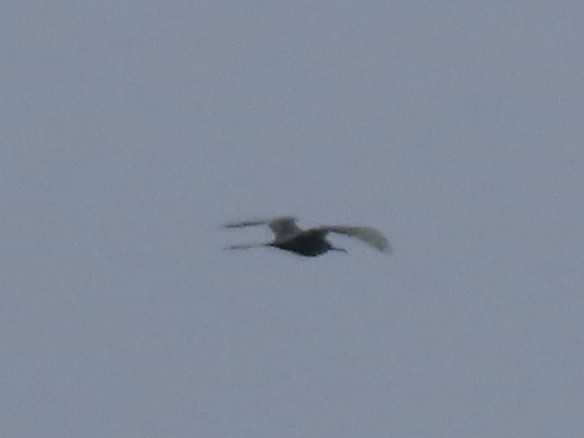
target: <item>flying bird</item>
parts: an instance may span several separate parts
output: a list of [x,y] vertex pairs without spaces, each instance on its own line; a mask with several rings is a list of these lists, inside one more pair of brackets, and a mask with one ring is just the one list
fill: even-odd
[[226,224],[225,228],[235,228],[259,225],[268,225],[274,235],[274,239],[269,242],[257,244],[247,244],[230,246],[225,249],[244,249],[260,247],[274,247],[304,256],[313,257],[323,254],[329,251],[338,251],[347,253],[346,249],[334,247],[325,237],[330,233],[336,233],[358,238],[381,252],[391,252],[391,247],[385,236],[377,230],[369,227],[345,226],[335,225],[323,226],[302,230],[296,224],[296,217],[278,217],[273,219],[261,220],[253,220]]

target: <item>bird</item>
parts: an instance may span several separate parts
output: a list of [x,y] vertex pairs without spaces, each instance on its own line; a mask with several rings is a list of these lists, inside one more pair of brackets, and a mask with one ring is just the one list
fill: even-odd
[[336,233],[358,238],[381,252],[390,253],[392,249],[386,237],[376,229],[369,227],[333,225],[321,226],[303,230],[296,225],[297,218],[290,216],[284,216],[269,219],[244,221],[225,224],[224,228],[236,228],[260,225],[268,225],[274,235],[274,239],[270,242],[255,244],[246,244],[230,246],[224,249],[245,249],[261,247],[273,247],[292,252],[301,256],[312,257],[318,256],[330,251],[349,252],[345,249],[333,246],[325,237],[330,233]]

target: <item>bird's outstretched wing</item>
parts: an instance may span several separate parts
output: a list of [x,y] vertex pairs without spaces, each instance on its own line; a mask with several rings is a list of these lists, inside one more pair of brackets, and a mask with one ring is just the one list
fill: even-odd
[[234,245],[223,248],[224,249],[246,249],[262,247],[268,246],[268,244],[266,243],[262,243],[258,244],[244,244]]
[[274,218],[267,223],[274,234],[276,239],[285,238],[296,234],[302,231],[296,224],[296,218],[292,217],[281,217],[277,218]]
[[392,249],[386,237],[380,232],[374,228],[366,227],[344,226],[322,226],[317,228],[326,233],[330,232],[337,233],[357,238],[383,252],[391,252]]
[[296,218],[287,216],[285,217],[280,217],[268,219],[259,219],[230,223],[225,225],[226,228],[234,228],[259,225],[268,225],[274,234],[275,238],[278,239],[285,238],[296,234],[302,231],[296,224]]

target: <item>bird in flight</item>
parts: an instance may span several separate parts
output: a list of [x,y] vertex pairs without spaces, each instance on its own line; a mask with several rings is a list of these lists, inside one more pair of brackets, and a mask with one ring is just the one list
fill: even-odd
[[274,239],[268,243],[235,245],[225,249],[244,249],[260,247],[274,247],[308,257],[314,257],[330,251],[339,251],[347,253],[346,249],[334,247],[325,237],[330,233],[337,233],[357,238],[382,252],[391,252],[391,247],[385,236],[377,230],[369,227],[345,226],[334,225],[317,227],[304,230],[298,228],[295,217],[278,217],[273,219],[261,220],[253,220],[226,224],[225,228],[235,228],[259,225],[268,225],[274,235]]

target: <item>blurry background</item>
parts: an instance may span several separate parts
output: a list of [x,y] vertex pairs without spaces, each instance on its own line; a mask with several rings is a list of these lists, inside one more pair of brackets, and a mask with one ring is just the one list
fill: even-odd
[[[579,437],[584,429],[584,199],[584,3],[573,1],[410,2],[118,1],[83,2],[60,0],[4,2],[0,19],[0,276],[0,421],[4,436],[21,437]],[[221,250],[226,245],[270,239],[267,228],[221,230],[224,222],[282,213],[300,216],[300,225],[337,224],[373,225],[388,234],[396,253],[386,257],[349,238],[330,238],[351,252],[307,259],[270,248],[241,252]]]

